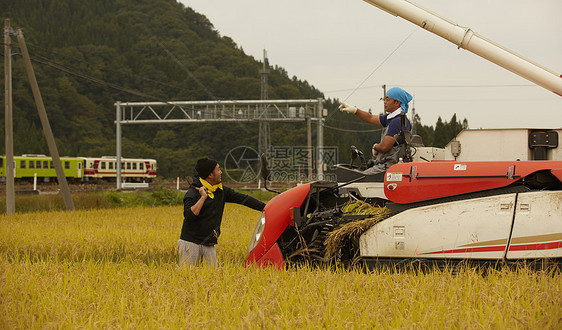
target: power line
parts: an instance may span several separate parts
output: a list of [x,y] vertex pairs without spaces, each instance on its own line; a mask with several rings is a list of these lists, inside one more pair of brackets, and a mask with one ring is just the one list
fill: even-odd
[[[81,72],[76,69],[66,65],[57,62],[51,59],[44,56],[35,54],[31,59],[32,61],[46,65],[63,72],[92,82],[102,86],[110,87],[110,88],[124,92],[129,94],[141,97],[151,100],[162,102],[174,106],[170,101],[148,94],[132,89],[128,88],[112,83],[106,81]],[[241,128],[248,132],[247,128],[243,127],[241,123],[238,123]],[[224,116],[234,118],[234,117],[227,114],[223,114]],[[19,47],[12,47],[16,49],[19,49]]]
[[537,101],[550,102],[555,99],[537,98],[485,98],[463,99],[431,99],[417,98],[417,101],[438,103],[443,102],[494,102],[517,101],[521,101],[525,102],[532,101]]
[[[179,86],[153,79],[143,76],[129,72],[118,71],[106,68],[102,68],[99,70],[109,73],[117,73],[140,79],[146,81],[167,87],[176,89],[182,91],[191,92],[187,89]],[[36,45],[37,44],[28,43],[31,47],[29,48],[39,49],[52,54],[56,56],[59,64],[60,64],[60,59],[64,60],[69,59],[78,62],[83,63],[93,68],[95,65],[83,59],[72,56],[57,53],[55,50]],[[39,55],[33,55],[36,56],[40,56],[45,59],[47,59],[54,62],[55,60]],[[19,49],[19,47],[11,45],[14,48]],[[33,52],[36,54],[38,52]]]
[[88,80],[92,82],[118,90],[129,94],[134,95],[141,97],[158,101],[163,102],[170,103],[167,101],[155,96],[151,95],[138,91],[132,89],[126,88],[116,84],[110,83],[101,79],[90,76],[86,74],[81,73],[69,68],[64,65],[53,61],[44,57],[35,55],[32,59],[33,61],[47,65],[56,69],[75,76]]
[[[343,120],[332,118],[327,118],[327,117],[323,120],[327,121],[330,120],[337,121],[339,123],[346,123],[350,124],[357,125],[358,123],[355,119],[355,121],[347,120]],[[368,125],[370,124],[363,123],[365,122],[360,121],[359,124],[363,124]],[[336,109],[335,111],[337,111]]]
[[[34,54],[33,56],[30,56],[32,61],[43,64],[49,66],[58,70],[75,76],[95,83],[100,85],[105,86],[130,94],[138,96],[145,98],[168,103],[168,101],[162,99],[148,94],[121,86],[116,84],[110,83],[101,79],[82,73],[75,69],[66,65],[57,62],[51,59],[41,55]],[[15,49],[19,49],[19,47],[12,46]]]
[[194,76],[192,72],[172,53],[153,35],[151,33],[151,38],[171,57],[173,61],[177,63],[189,76],[191,78],[214,100],[218,100],[210,90]]
[[322,126],[329,129],[346,132],[358,133],[375,132],[381,131],[384,128],[380,128],[368,130],[362,130],[346,129],[334,127],[327,125],[323,123]]
[[[499,84],[491,85],[493,84],[485,85],[416,85],[394,84],[386,84],[389,85],[397,85],[408,88],[500,88],[523,87],[540,87],[532,84]],[[361,89],[369,89],[380,88],[380,84],[375,86],[368,86],[352,89],[354,88],[336,90],[326,91],[323,93],[332,93],[350,91],[355,91]]]
[[391,57],[392,57],[395,52],[414,34],[416,30],[414,30],[384,59],[355,89],[344,99],[344,102],[352,96],[356,90],[360,88],[380,67]]
[[[356,92],[354,91],[358,90],[382,65],[406,42],[406,41],[414,34],[416,30],[413,30],[389,55],[364,79],[356,88],[352,90],[352,92],[342,101],[345,102]],[[327,116],[329,118],[335,114],[335,110],[331,115]]]

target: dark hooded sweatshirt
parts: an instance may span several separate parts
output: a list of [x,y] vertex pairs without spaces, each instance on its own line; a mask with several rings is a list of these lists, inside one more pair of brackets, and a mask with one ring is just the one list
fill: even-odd
[[220,228],[225,202],[229,202],[244,205],[258,211],[263,211],[264,203],[250,196],[237,192],[230,188],[223,185],[223,189],[217,189],[214,193],[214,198],[207,197],[200,212],[197,216],[191,211],[191,207],[201,198],[199,192],[196,188],[202,187],[198,177],[195,177],[192,186],[187,191],[183,199],[184,205],[184,219],[180,239],[202,245],[213,245],[217,244],[217,239],[220,234]]

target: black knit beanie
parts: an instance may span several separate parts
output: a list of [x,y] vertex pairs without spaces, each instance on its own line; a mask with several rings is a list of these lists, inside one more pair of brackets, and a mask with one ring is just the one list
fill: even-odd
[[208,177],[213,171],[218,163],[216,160],[205,157],[206,158],[199,159],[196,164],[195,169],[200,178],[204,179]]

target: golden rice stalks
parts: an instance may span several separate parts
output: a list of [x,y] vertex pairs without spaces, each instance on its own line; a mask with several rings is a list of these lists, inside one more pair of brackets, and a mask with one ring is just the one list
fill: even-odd
[[341,207],[343,212],[349,214],[363,214],[370,215],[368,219],[352,220],[333,230],[328,236],[325,242],[326,250],[326,258],[330,258],[334,256],[344,247],[345,241],[349,239],[354,240],[360,237],[365,232],[377,223],[389,217],[392,213],[392,211],[385,207],[381,207],[360,201],[352,202]]

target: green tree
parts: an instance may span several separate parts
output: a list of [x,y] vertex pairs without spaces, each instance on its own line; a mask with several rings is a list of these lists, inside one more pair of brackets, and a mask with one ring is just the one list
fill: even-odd
[[[173,0],[107,0],[85,1],[20,0],[0,2],[0,11],[2,18],[10,17],[13,27],[22,27],[55,137],[59,143],[60,152],[72,156],[99,156],[115,154],[115,101],[155,101],[229,99],[260,99],[260,71],[263,64],[247,54],[229,37],[220,35],[206,17]],[[257,146],[257,124],[213,125],[194,125],[172,126],[123,127],[123,157],[151,157],[157,159],[163,176],[176,175],[185,170],[185,164],[190,165],[191,159],[206,155],[220,159],[232,147],[238,145]],[[20,56],[16,54],[13,58],[13,82],[15,153],[48,153],[35,107]],[[295,98],[316,98],[324,96],[315,87],[295,77],[289,78],[286,70],[279,66],[270,67],[269,91],[270,97]],[[306,144],[302,132],[303,123],[284,125],[285,134],[278,134],[273,142],[278,145],[291,143]]]
[[465,117],[462,123],[457,120],[456,114],[454,114],[449,122],[445,122],[439,117],[435,127],[434,140],[433,146],[442,148],[446,146],[462,129],[468,128],[468,122]]

